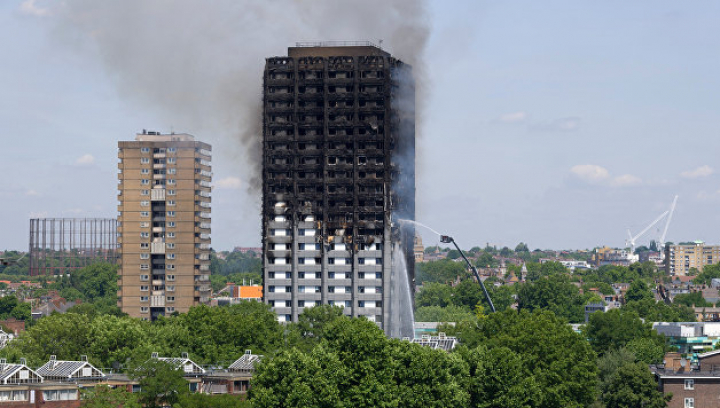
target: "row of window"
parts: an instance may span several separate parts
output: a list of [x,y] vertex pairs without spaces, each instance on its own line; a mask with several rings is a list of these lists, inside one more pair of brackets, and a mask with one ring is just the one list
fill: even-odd
[[[166,313],[172,313],[175,311],[175,307],[166,307],[165,309]],[[144,306],[140,308],[141,313],[148,313],[149,311],[149,307]]]
[[[154,148],[153,151],[155,153],[166,153],[164,152],[171,153],[175,153],[177,152],[177,148],[173,147],[169,147],[167,148]],[[148,153],[150,152],[150,148],[148,147],[141,147],[140,149],[141,153]]]
[[[159,169],[161,170],[155,170],[154,169],[153,174],[176,174],[177,169],[175,168],[169,168],[165,170]],[[148,168],[140,168],[140,173],[144,175],[150,174],[150,169]],[[143,162],[143,164],[147,164],[149,162]]]
[[[352,279],[352,274],[349,272],[328,272],[328,279]],[[382,272],[361,272],[357,275],[359,279],[382,279]],[[268,272],[268,279],[291,279],[291,272]],[[321,279],[321,272],[298,272],[298,279]]]
[[[141,253],[140,255],[140,259],[150,259],[150,254],[148,253]],[[167,253],[166,255],[166,259],[174,259],[176,258],[176,254],[172,253]],[[174,248],[174,243],[173,246]]]
[[[140,287],[140,291],[149,291],[149,285],[141,285]],[[165,287],[166,292],[167,291],[173,291],[175,290],[175,286],[173,285],[169,285]]]
[[[176,205],[176,201],[172,200],[167,200],[166,203],[167,206],[174,206]],[[150,201],[146,200],[142,200],[144,201],[140,201],[140,205],[143,206],[150,206]]]
[[[169,275],[166,275],[165,278],[166,281],[175,281],[175,275],[171,275],[173,274]],[[149,281],[150,279],[149,275],[140,275],[140,280],[143,281]]]
[[[378,286],[358,286],[358,292],[368,294],[382,293],[382,287]],[[328,293],[352,293],[352,286],[328,286]],[[267,290],[272,293],[289,293],[293,290],[291,286],[280,286],[270,285]],[[306,286],[298,286],[298,293],[321,293],[321,286]]]
[[[175,179],[168,179],[166,180],[155,180],[158,181],[162,181],[165,183],[155,183],[157,184],[161,184],[174,185],[177,183]],[[151,180],[149,179],[141,179],[141,185],[149,185],[151,184]]]
[[[177,194],[176,190],[170,189],[171,190],[166,190],[166,194],[170,196],[173,196]],[[140,194],[146,196],[150,195],[151,190],[147,189],[144,189],[143,191],[142,189]]]
[[[358,258],[358,265],[382,265],[382,258]],[[352,265],[352,258],[328,258],[328,264],[333,265]],[[303,265],[317,265],[321,264],[321,258],[314,258],[298,257],[298,264]],[[269,264],[280,265],[290,264],[290,258],[271,258],[268,260]]]
[[[143,302],[147,302],[149,301],[149,297],[147,296],[140,296],[140,301]],[[175,300],[175,296],[167,296],[166,299],[169,302],[174,302]]]

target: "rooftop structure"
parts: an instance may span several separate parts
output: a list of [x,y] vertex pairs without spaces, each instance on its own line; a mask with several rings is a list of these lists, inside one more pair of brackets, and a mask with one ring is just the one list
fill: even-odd
[[57,360],[55,355],[52,355],[47,363],[40,367],[36,370],[37,374],[48,380],[65,381],[96,381],[104,378],[105,374],[87,361],[87,356],[83,356],[81,361],[71,361]]
[[187,353],[182,353],[181,357],[159,357],[157,353],[152,353],[152,358],[169,363],[179,369],[182,369],[185,375],[197,375],[205,373],[205,369],[190,359],[189,358]]

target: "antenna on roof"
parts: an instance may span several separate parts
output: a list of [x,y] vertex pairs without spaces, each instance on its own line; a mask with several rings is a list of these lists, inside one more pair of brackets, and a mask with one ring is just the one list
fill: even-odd
[[27,365],[26,359],[23,357],[22,357],[19,359],[20,363],[20,364],[25,365]]
[[55,361],[57,359],[56,356],[57,355],[51,355],[50,357],[50,361]]
[[86,362],[88,361],[88,356],[86,355],[81,355],[81,361]]
[[379,39],[378,41],[379,45],[379,48],[382,49],[383,39]]
[[188,353],[186,352],[182,352],[181,355],[181,357],[186,359],[189,358]]
[[158,352],[152,352],[151,354],[151,358],[157,359],[158,357]]

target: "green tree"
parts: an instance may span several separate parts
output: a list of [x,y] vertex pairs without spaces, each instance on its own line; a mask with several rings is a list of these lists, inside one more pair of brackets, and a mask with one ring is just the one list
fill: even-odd
[[417,307],[430,306],[436,306],[445,307],[452,304],[453,288],[446,284],[430,282],[423,284],[422,288],[416,295],[416,301],[415,303]]
[[140,408],[143,406],[139,403],[137,394],[131,393],[122,388],[114,388],[104,385],[97,385],[93,387],[86,387],[80,388],[82,403],[82,408],[115,408],[119,407],[128,408]]
[[596,355],[586,340],[571,329],[564,320],[547,311],[537,310],[531,313],[525,310],[516,311],[509,309],[503,312],[492,313],[474,323],[462,322],[453,327],[445,326],[440,329],[451,335],[457,335],[464,346],[474,348],[481,345],[489,349],[504,347],[511,350],[519,356],[527,373],[532,373],[542,393],[534,407],[584,407],[594,401],[596,393],[597,375]]
[[468,308],[451,305],[446,307],[432,306],[419,307],[415,313],[415,321],[422,322],[455,322],[471,320],[472,322],[476,318],[474,314],[466,309]]
[[629,341],[625,347],[635,355],[637,361],[647,364],[657,364],[662,363],[665,352],[664,348],[655,338],[642,337],[644,338],[637,338]]
[[327,325],[337,320],[346,318],[343,313],[343,308],[339,306],[322,305],[310,308],[305,308],[298,318],[298,322],[289,325],[289,332],[290,343],[304,351],[308,351],[318,344],[324,336],[324,332]]
[[463,264],[448,259],[433,261],[416,264],[416,281],[419,285],[428,282],[444,283],[453,281],[459,276],[467,276],[468,273]]
[[137,381],[140,386],[139,401],[147,408],[158,408],[176,404],[185,394],[189,393],[188,382],[184,379],[182,370],[167,362],[156,359],[150,359],[130,372],[128,377]]
[[665,338],[652,329],[652,324],[643,322],[635,312],[621,309],[613,309],[604,313],[594,313],[590,315],[588,324],[583,327],[583,334],[589,341],[593,348],[598,354],[602,355],[610,350],[617,349],[624,347],[633,340],[638,339],[647,339],[655,343],[660,347],[664,347]]
[[248,400],[244,400],[235,395],[225,394],[215,394],[211,395],[202,393],[190,393],[181,395],[178,402],[172,408],[251,408],[252,404]]
[[515,252],[529,252],[529,249],[526,243],[520,242],[515,248]]
[[506,347],[498,347],[490,349],[483,346],[479,346],[472,350],[462,347],[458,352],[469,366],[469,375],[466,387],[470,397],[469,407],[483,408],[506,407],[528,408],[538,406],[542,398],[542,390],[532,371],[523,363],[523,356]]
[[667,402],[671,399],[671,395],[664,395],[657,390],[657,384],[652,373],[648,369],[646,364],[638,362],[633,364],[629,362],[620,366],[609,382],[609,392],[603,395],[603,401],[607,408],[634,408],[638,407],[651,408],[663,408],[667,406]]
[[642,280],[637,280],[632,283],[626,292],[625,297],[626,301],[630,302],[633,301],[637,301],[647,299],[654,299],[654,296],[648,287],[648,285]]
[[578,287],[574,285],[566,275],[554,274],[548,277],[541,278],[532,283],[527,283],[520,286],[518,290],[518,308],[530,311],[538,309],[543,309],[550,310],[558,316],[562,317],[572,322],[580,322],[584,321],[584,308],[586,301],[586,296],[581,296]]
[[701,284],[710,285],[713,278],[720,278],[720,264],[715,264],[713,265],[708,265],[703,267],[703,271],[696,276],[692,281],[696,284]]
[[676,295],[673,300],[674,303],[680,305],[684,305],[688,307],[713,307],[712,303],[705,300],[701,292],[697,291],[699,292],[694,292]]
[[651,322],[682,322],[695,321],[696,317],[692,308],[678,304],[667,304],[663,302],[658,302],[654,299],[645,299],[636,301],[632,301],[623,306],[624,310],[632,311],[638,314],[641,318]]

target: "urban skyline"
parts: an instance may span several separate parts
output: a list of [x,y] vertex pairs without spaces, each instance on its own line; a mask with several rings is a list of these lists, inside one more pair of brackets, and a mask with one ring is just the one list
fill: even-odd
[[[601,245],[622,246],[626,229],[639,230],[666,209],[675,194],[681,195],[667,241],[703,240],[709,243],[719,242],[714,232],[718,220],[712,211],[720,199],[720,184],[712,158],[720,145],[718,120],[717,41],[719,28],[713,23],[720,12],[717,3],[698,3],[680,6],[673,2],[588,4],[553,1],[542,6],[526,2],[523,7],[459,1],[452,9],[431,1],[412,16],[412,27],[427,34],[411,57],[423,56],[420,68],[431,86],[420,91],[423,113],[419,121],[417,219],[470,245],[490,243],[511,246],[522,240],[534,248],[589,248]],[[248,188],[253,182],[245,152],[253,146],[237,142],[228,130],[214,133],[226,119],[196,120],[220,102],[236,98],[215,92],[228,84],[206,81],[193,88],[180,86],[185,77],[173,71],[163,79],[164,91],[176,86],[183,92],[199,90],[198,116],[187,116],[188,107],[176,110],[157,101],[174,98],[166,92],[131,92],[123,71],[112,67],[119,55],[97,51],[109,44],[125,21],[113,13],[83,4],[98,19],[70,28],[68,22],[81,5],[71,1],[64,10],[42,1],[17,1],[0,5],[0,18],[4,37],[19,39],[0,45],[8,63],[2,67],[3,111],[0,121],[12,144],[0,170],[10,176],[0,192],[7,222],[0,234],[0,249],[26,249],[27,219],[41,217],[105,217],[114,215],[114,143],[144,127],[193,133],[217,147],[214,216],[224,221],[212,233],[216,249],[229,249],[236,245],[259,246],[260,194]],[[246,44],[255,37],[242,30],[210,51],[210,61],[222,47],[235,46],[250,65],[230,59],[224,68],[241,67],[239,89],[258,99],[257,82],[265,55],[281,55],[284,48],[298,40],[296,33],[280,30],[273,39]],[[373,32],[342,20],[304,34],[317,39],[384,39],[383,46],[393,53],[404,53],[397,29],[371,27]],[[149,38],[175,52],[186,39],[158,23],[154,31],[134,30],[127,40],[140,58],[149,55],[141,43]],[[140,24],[149,22],[168,10],[145,9]],[[103,24],[110,36],[88,36],[95,24]],[[185,1],[169,14],[177,17],[193,9]],[[436,238],[423,231],[427,246]],[[157,69],[149,66],[147,75],[156,75]],[[212,74],[225,74],[224,69],[213,68]],[[127,18],[135,18],[133,2]],[[250,105],[246,118],[257,114]],[[208,6],[209,16],[220,12]],[[106,190],[86,187],[108,185]],[[162,53],[171,62],[180,61]]]

